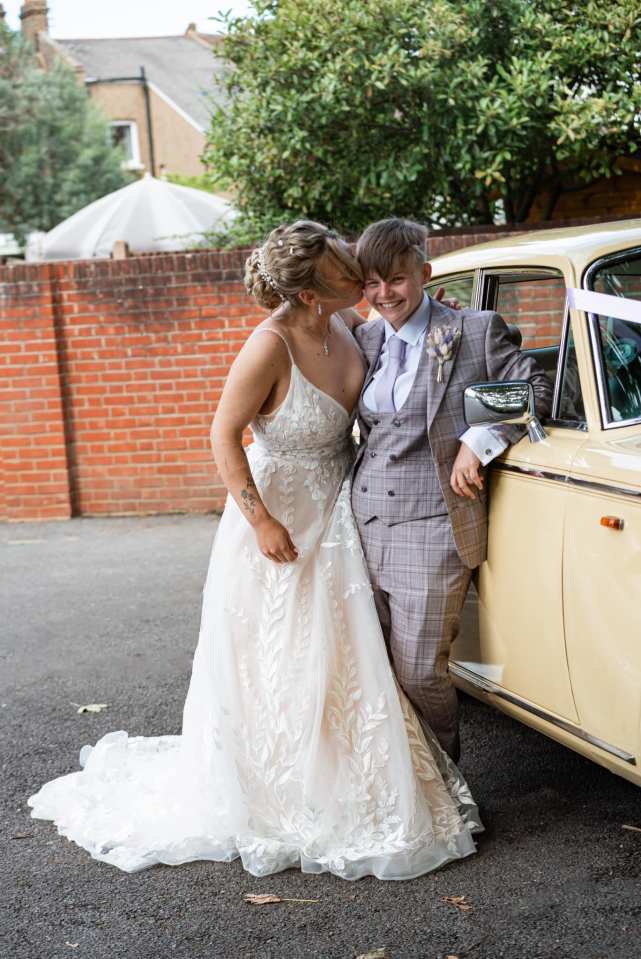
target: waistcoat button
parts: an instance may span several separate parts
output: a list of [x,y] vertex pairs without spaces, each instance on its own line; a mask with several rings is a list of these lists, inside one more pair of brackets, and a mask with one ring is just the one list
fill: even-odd
[[401,425],[401,420],[397,418],[394,418],[392,421],[393,425],[398,427],[399,426]]
[[372,458],[376,457],[377,453],[374,451],[370,451],[370,457]]
[[380,421],[379,419],[373,419],[373,425],[379,425]]
[[392,498],[395,494],[395,491],[393,490],[388,490],[388,496],[392,496]]
[[361,491],[365,493],[368,491],[368,487],[364,485],[362,486],[361,487]]

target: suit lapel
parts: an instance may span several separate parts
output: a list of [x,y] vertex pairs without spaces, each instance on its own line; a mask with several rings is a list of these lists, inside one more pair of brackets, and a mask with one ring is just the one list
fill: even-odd
[[428,378],[427,401],[427,427],[429,431],[445,395],[451,377],[458,353],[462,336],[463,324],[461,311],[453,310],[432,299],[431,302],[432,308],[430,324],[430,329],[447,326],[459,331],[460,334],[454,347],[452,358],[444,363],[442,369],[442,382],[438,382],[438,362],[433,356],[428,356],[427,372]]
[[368,367],[363,386],[361,396],[369,384],[375,371],[378,360],[384,340],[385,328],[383,318],[371,321],[368,325],[368,329],[364,331],[361,337],[361,347],[368,363]]

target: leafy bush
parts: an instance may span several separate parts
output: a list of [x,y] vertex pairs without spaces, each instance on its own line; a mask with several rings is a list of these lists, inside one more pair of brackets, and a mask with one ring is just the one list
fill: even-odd
[[228,62],[228,103],[214,115],[205,156],[210,169],[234,183],[246,233],[260,235],[281,220],[303,215],[328,222],[351,234],[385,214],[409,215],[440,226],[489,223],[503,216],[509,224],[525,220],[537,195],[545,189],[549,194],[548,217],[562,192],[616,173],[617,157],[639,151],[641,17],[638,0],[577,0],[571,4],[548,0],[272,0],[254,0],[255,14],[244,18],[226,17],[227,37],[221,50]]

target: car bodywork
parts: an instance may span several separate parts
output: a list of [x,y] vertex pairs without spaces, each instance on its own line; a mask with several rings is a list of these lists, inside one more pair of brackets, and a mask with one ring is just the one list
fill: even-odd
[[490,493],[488,557],[478,571],[450,659],[450,672],[459,687],[632,781],[641,784],[641,598],[637,591],[641,586],[641,324],[569,307],[566,289],[599,290],[641,304],[641,219],[613,223],[530,233],[468,248],[435,259],[428,292],[442,285],[464,305],[497,311],[523,334],[522,348],[537,357],[555,383],[554,414],[544,422],[546,439],[532,444],[525,438],[507,449],[488,470]]

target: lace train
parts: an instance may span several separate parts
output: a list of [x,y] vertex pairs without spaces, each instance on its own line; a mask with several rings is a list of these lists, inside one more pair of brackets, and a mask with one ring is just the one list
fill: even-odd
[[112,732],[81,752],[81,770],[46,784],[29,800],[35,817],[54,820],[59,831],[98,859],[131,872],[159,863],[175,865],[197,859],[227,861],[240,856],[245,869],[259,877],[298,865],[304,872],[330,872],[348,880],[371,874],[382,879],[408,879],[475,852],[473,833],[483,828],[465,780],[427,732],[427,738],[391,671],[350,506],[348,476],[352,460],[351,419],[338,403],[314,387],[293,365],[289,396],[274,416],[259,418],[253,425],[255,440],[248,453],[254,478],[269,510],[287,525],[300,552],[297,562],[279,567],[258,552],[253,532],[232,500],[228,502],[215,539],[204,594],[201,629],[180,736],[130,737],[124,732]]

